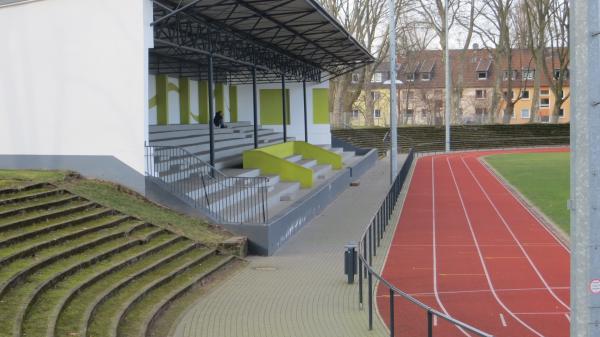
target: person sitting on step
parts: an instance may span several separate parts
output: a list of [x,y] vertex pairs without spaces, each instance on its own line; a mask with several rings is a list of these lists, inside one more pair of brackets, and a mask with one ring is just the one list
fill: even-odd
[[224,122],[224,116],[222,111],[217,111],[213,120],[214,125],[217,127],[222,128],[226,128],[226,126]]

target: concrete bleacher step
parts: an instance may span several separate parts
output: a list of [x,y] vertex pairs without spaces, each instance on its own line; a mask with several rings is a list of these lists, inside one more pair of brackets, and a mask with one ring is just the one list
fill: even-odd
[[326,165],[318,165],[314,167],[313,168],[313,177],[317,179],[325,179],[330,172],[332,172],[332,166],[328,164]]
[[291,162],[296,163],[303,159],[303,156],[301,155],[293,155],[285,158],[286,160]]
[[249,169],[231,168],[227,168],[220,171],[227,176],[232,177],[257,177],[261,174],[259,169]]
[[308,168],[312,168],[316,166],[317,165],[317,161],[312,159],[303,159],[298,161],[297,160],[296,164]]
[[[206,124],[171,124],[167,125],[149,125],[149,133],[157,133],[175,131],[197,130],[200,129],[208,129],[210,125]],[[241,127],[251,125],[251,122],[247,121],[228,123],[227,125],[233,128],[236,127]]]
[[[209,129],[202,129],[198,130],[176,131],[165,132],[149,134],[149,138],[150,142],[162,140],[169,140],[187,138],[197,136],[202,136],[209,135]],[[230,134],[230,135],[234,134],[233,129],[227,128],[217,128],[213,130],[215,134]]]
[[[158,140],[150,141],[150,145],[157,146],[178,146],[178,147],[191,145],[204,144],[208,144],[210,140],[210,135],[195,135],[192,136],[167,140]],[[214,135],[215,143],[223,140],[238,139],[242,139],[247,138],[243,134],[229,133],[219,133]]]

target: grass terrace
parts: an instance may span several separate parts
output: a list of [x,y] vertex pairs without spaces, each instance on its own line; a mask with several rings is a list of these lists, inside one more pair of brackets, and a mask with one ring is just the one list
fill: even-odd
[[181,313],[219,279],[224,277],[241,265],[241,260],[217,249],[217,245],[231,235],[199,220],[190,218],[151,203],[136,193],[106,182],[83,179],[69,172],[0,170],[0,318],[0,337],[19,336],[38,337],[61,336],[90,336],[139,337],[167,335]]

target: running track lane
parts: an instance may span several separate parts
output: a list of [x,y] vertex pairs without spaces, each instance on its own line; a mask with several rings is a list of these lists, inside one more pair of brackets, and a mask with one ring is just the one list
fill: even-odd
[[[567,148],[472,152],[424,157],[418,160],[400,218],[388,254],[382,275],[394,284],[430,306],[498,337],[567,337],[569,333],[569,250],[542,225],[479,160],[481,156],[497,153],[538,152],[565,152]],[[404,300],[395,296],[395,330],[397,336],[426,336],[426,313]],[[434,321],[434,336],[474,336],[439,319]],[[377,308],[389,327],[389,290],[380,285],[377,289]]]

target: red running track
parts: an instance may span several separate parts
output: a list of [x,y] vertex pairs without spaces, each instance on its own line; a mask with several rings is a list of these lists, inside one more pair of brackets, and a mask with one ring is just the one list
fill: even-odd
[[[417,161],[410,186],[383,270],[383,277],[424,303],[436,309],[497,337],[569,337],[569,274],[570,252],[497,178],[478,158],[487,154],[515,152],[565,152],[568,148],[553,148],[507,151],[470,152],[422,157]],[[426,312],[405,300],[395,297],[395,336],[427,336]],[[441,319],[435,319],[433,333],[435,337],[458,336],[476,336],[460,329]],[[389,290],[381,284],[377,289],[377,309],[389,327]]]

